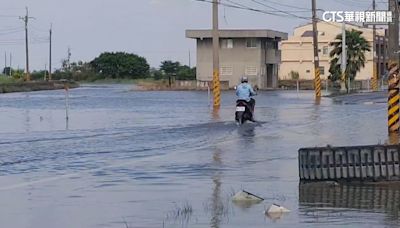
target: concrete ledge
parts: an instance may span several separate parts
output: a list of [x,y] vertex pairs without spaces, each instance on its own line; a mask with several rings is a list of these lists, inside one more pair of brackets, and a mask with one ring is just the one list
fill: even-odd
[[299,175],[301,182],[325,181],[352,182],[357,181],[361,182],[388,181],[396,181],[400,180],[400,145],[370,145],[368,146],[336,147],[327,147],[305,148],[300,149],[298,153],[299,171]]
[[[0,84],[0,93],[22,92],[27,92],[45,90],[49,90],[64,89],[64,82],[56,81],[33,81],[29,82],[22,82],[14,83]],[[79,84],[75,82],[67,82],[69,86],[69,88],[74,88],[79,87]]]

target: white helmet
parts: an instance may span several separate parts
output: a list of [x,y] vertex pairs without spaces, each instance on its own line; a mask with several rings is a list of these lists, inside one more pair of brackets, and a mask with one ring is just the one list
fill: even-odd
[[248,82],[248,78],[245,76],[244,75],[241,79],[241,83],[245,83],[246,82],[247,83]]

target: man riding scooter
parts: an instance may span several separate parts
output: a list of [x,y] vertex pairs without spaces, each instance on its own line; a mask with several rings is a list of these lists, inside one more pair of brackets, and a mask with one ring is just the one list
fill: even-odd
[[255,122],[254,118],[254,114],[255,100],[250,96],[254,96],[257,95],[257,94],[252,87],[248,82],[248,78],[245,76],[244,75],[241,79],[241,84],[239,84],[236,88],[236,95],[238,96],[238,100],[245,100],[249,107],[252,115],[251,116],[251,121]]

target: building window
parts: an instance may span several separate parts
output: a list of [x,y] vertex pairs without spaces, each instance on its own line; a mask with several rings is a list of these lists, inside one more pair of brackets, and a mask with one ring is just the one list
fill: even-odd
[[256,76],[257,74],[257,67],[255,66],[246,66],[245,71],[245,75],[250,76]]
[[321,67],[319,67],[320,73],[322,75],[324,75],[324,67],[319,66]]
[[328,55],[328,46],[324,46],[323,49],[323,55]]
[[266,48],[269,49],[278,49],[278,41],[267,41],[266,44]]
[[310,73],[310,70],[306,70],[306,73]]
[[221,66],[220,68],[221,76],[232,76],[233,74],[233,66],[225,65],[226,66]]
[[233,39],[223,39],[221,42],[221,44],[222,48],[231,49],[233,48]]
[[246,46],[249,48],[256,48],[258,45],[258,40],[255,38],[250,38],[246,40]]

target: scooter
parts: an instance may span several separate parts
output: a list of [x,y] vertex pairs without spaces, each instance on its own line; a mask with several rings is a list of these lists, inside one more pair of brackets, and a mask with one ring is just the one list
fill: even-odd
[[251,109],[250,104],[247,103],[246,100],[237,100],[236,102],[236,106],[235,119],[237,124],[240,125],[244,124],[247,121],[253,121],[253,115]]

